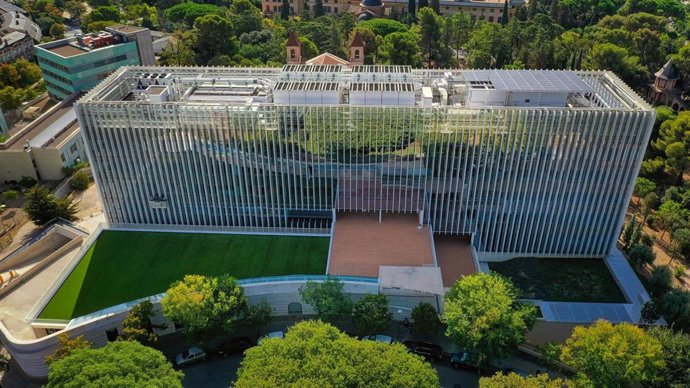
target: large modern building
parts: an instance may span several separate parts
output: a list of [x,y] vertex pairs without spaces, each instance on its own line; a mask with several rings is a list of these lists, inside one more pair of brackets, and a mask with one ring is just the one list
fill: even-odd
[[91,89],[115,70],[128,65],[153,65],[155,61],[151,33],[147,28],[118,25],[106,28],[106,31],[81,35],[42,44],[36,46],[36,55],[46,83],[47,90],[50,95],[59,99],[64,99],[73,94]]
[[467,70],[447,71],[415,70],[405,66],[343,66],[287,65],[281,69],[131,67],[117,71],[75,104],[109,222],[113,227],[231,231],[328,231],[340,212],[409,213],[418,215],[420,228],[429,226],[436,234],[470,235],[480,260],[502,260],[517,256],[604,257],[614,247],[654,120],[654,111],[611,72]]

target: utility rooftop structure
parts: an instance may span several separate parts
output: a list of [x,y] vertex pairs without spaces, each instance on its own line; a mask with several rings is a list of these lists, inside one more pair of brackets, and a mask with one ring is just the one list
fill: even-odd
[[139,67],[123,68],[106,79],[77,103],[78,116],[86,137],[108,220],[113,225],[126,228],[153,227],[165,229],[297,231],[323,233],[331,228],[336,212],[397,212],[418,214],[421,224],[431,226],[436,233],[471,235],[481,260],[499,260],[517,256],[602,257],[614,246],[654,120],[654,111],[611,72],[468,70],[420,70],[397,66],[288,65],[282,68],[191,68]]

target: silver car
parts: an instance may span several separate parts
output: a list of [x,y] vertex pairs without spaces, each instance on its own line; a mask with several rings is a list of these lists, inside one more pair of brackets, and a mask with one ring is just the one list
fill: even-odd
[[175,360],[176,366],[182,366],[191,364],[195,362],[205,360],[207,356],[205,352],[201,348],[197,347],[190,347],[190,348],[181,353],[176,356]]

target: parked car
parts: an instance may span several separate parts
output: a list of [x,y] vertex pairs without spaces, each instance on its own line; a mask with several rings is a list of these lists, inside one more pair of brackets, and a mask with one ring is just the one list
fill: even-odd
[[393,341],[392,337],[385,335],[377,334],[379,335],[372,335],[366,336],[361,339],[365,340],[369,340],[384,343],[391,344]]
[[408,349],[409,352],[425,357],[428,360],[434,360],[438,361],[442,360],[444,356],[442,347],[438,345],[429,342],[417,341],[413,341],[409,340],[404,342],[404,344]]
[[274,331],[276,332],[272,332],[268,333],[257,340],[257,344],[260,345],[261,345],[262,341],[269,338],[276,338],[283,339],[284,337],[284,332],[282,331]]
[[[450,357],[450,361],[451,365],[455,368],[461,368],[470,370],[475,371],[479,371],[479,368],[477,358],[473,353],[464,351],[460,351],[462,352],[451,353]],[[490,365],[486,368],[481,371],[483,375],[490,376],[494,375],[497,371],[498,372],[502,370],[492,365]]]
[[222,356],[226,356],[234,354],[242,354],[245,350],[254,346],[254,342],[250,338],[246,337],[236,337],[228,341],[222,343],[216,350],[217,354]]
[[201,348],[197,347],[190,347],[190,348],[181,353],[176,356],[175,361],[176,366],[183,366],[191,364],[196,362],[205,360],[207,356],[205,352]]

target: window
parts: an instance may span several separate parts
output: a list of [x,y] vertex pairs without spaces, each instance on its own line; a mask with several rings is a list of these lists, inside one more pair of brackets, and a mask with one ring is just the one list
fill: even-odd
[[70,150],[71,153],[74,153],[78,151],[78,144],[75,143],[71,145],[69,150]]
[[296,53],[294,49],[290,49],[290,57],[291,59],[295,59],[296,57]]
[[63,152],[60,156],[62,161],[63,162],[67,161],[66,160],[66,158]]
[[493,16],[489,16],[489,18],[488,16],[489,22],[494,22],[494,17]]
[[302,304],[297,302],[293,302],[288,304],[288,314],[291,315],[300,315],[303,313]]
[[107,338],[109,342],[113,342],[117,340],[119,334],[117,328],[112,328],[114,329],[106,330],[105,333]]
[[354,53],[354,58],[356,59],[360,59],[360,53],[359,49],[356,49]]

